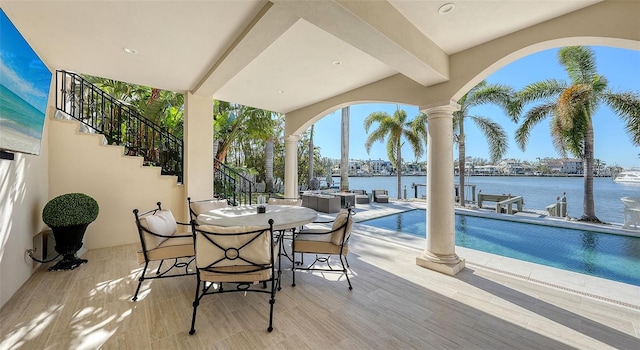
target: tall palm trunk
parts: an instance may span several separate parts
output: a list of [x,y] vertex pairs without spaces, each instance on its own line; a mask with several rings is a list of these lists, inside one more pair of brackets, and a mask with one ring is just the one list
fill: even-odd
[[349,107],[342,108],[341,131],[341,152],[340,175],[340,191],[348,191],[349,187],[348,174],[349,168],[348,164],[349,152]]
[[466,149],[464,127],[464,117],[460,117],[459,122],[459,135],[458,139],[459,157],[459,205],[463,207],[465,206],[465,177],[466,153]]
[[401,150],[402,146],[400,143],[400,139],[398,142],[396,161],[397,175],[397,198],[398,200],[402,199],[401,192],[401,181],[402,165]]
[[314,178],[314,145],[313,141],[314,133],[314,125],[311,126],[308,154],[308,162],[309,174],[309,186],[311,189],[311,185]]
[[583,221],[600,222],[595,213],[595,208],[593,188],[593,174],[594,152],[594,137],[593,126],[590,119],[589,119],[584,138],[584,191],[583,214],[580,220]]
[[273,193],[273,174],[274,152],[274,141],[271,139],[266,141],[265,146],[265,191],[269,193]]

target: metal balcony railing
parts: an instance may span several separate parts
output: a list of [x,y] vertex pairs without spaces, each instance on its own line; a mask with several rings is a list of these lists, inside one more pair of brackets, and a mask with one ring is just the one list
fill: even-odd
[[233,169],[218,160],[214,158],[214,191],[216,196],[227,199],[230,205],[248,205],[252,204],[252,196],[256,191],[255,183]]
[[173,175],[178,177],[178,181],[182,183],[183,173],[183,141],[140,114],[133,108],[103,91],[76,73],[59,70],[56,73],[56,108],[80,122],[88,128],[89,132],[93,132],[103,134],[109,144],[124,146],[126,155],[144,157],[144,165],[161,167],[163,175]]

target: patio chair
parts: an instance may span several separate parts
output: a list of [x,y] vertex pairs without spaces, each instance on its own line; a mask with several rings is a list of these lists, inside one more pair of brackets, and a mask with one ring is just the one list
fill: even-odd
[[[141,214],[137,208],[133,212],[142,248],[137,253],[138,264],[144,263],[144,267],[138,280],[138,285],[132,300],[136,301],[143,281],[149,279],[176,277],[196,274],[189,271],[189,265],[194,259],[193,237],[188,230],[189,224],[177,222],[170,210],[162,210],[161,202],[157,202],[157,208],[145,212]],[[151,261],[160,261],[155,275],[147,275],[147,270]],[[173,261],[167,269],[161,270],[165,260]],[[184,273],[172,273],[177,269],[184,268]],[[185,228],[178,233],[178,226]],[[190,258],[187,262],[183,258]]]
[[[291,240],[293,235],[298,230],[302,229],[302,227],[298,228],[294,228],[289,230],[280,230],[277,236],[277,242],[280,246],[280,254],[278,258],[278,270],[281,270],[281,262],[280,258],[283,256],[287,258],[289,261],[293,262],[293,257],[289,255],[284,244],[284,239]],[[302,206],[302,199],[294,198],[269,198],[267,203],[274,205],[281,205]],[[278,290],[281,290],[281,286],[278,284]]]
[[191,220],[197,219],[197,216],[208,211],[217,209],[222,208],[229,207],[227,199],[216,198],[204,200],[196,201],[191,201],[190,197],[187,198]]
[[[274,248],[273,235],[273,220],[269,219],[268,226],[256,226],[226,227],[207,225],[198,226],[195,220],[192,221],[192,229],[195,248],[197,280],[190,333],[194,335],[197,310],[201,299],[207,295],[237,292],[242,293],[252,292],[270,294],[269,302],[270,306],[268,332],[272,332],[273,309],[278,279],[274,264]],[[228,289],[222,288],[224,284],[234,284],[236,288]],[[261,283],[262,288],[256,288]],[[266,287],[270,281],[270,288]]]
[[637,229],[640,224],[640,197],[622,197],[621,199],[624,204],[624,221],[623,228],[629,228],[632,226]]
[[373,195],[373,201],[377,203],[388,203],[388,191],[386,190],[374,190],[372,191]]
[[[292,286],[296,286],[295,274],[296,270],[311,271],[309,270],[322,271],[340,271],[345,274],[349,287],[349,291],[353,289],[349,279],[347,267],[349,267],[347,256],[349,248],[348,243],[352,229],[353,221],[352,217],[353,213],[351,207],[340,211],[333,222],[330,230],[322,229],[306,229],[294,235],[292,242],[292,249],[293,253],[300,253],[302,259],[304,253],[316,254],[315,260],[308,266],[303,266],[303,260],[299,263],[295,262],[292,268],[293,281]],[[334,269],[330,264],[330,259],[332,255],[338,255],[341,265],[341,269]],[[316,263],[326,263],[327,267],[316,267]]]
[[352,191],[355,195],[355,204],[369,204],[370,202],[369,196],[366,191],[367,190],[352,190]]

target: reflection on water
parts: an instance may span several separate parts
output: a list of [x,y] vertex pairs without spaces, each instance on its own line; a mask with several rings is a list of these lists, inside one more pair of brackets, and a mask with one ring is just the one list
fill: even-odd
[[583,267],[587,272],[591,273],[595,273],[597,266],[597,260],[598,256],[597,247],[597,234],[593,232],[583,232],[582,237],[582,255]]
[[[456,215],[455,228],[455,245],[507,257],[591,275],[640,286],[640,238],[554,227],[460,215]],[[363,224],[406,233],[421,237],[426,237],[426,210],[414,210],[402,213],[362,222]]]
[[401,230],[403,226],[402,222],[403,218],[403,216],[398,215],[396,219],[396,230]]

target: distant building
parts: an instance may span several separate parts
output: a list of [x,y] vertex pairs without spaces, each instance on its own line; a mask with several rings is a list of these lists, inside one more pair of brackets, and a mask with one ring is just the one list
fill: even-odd
[[498,167],[501,173],[505,175],[520,175],[524,174],[525,170],[524,166],[518,161],[513,159],[502,160],[498,165]]
[[562,165],[561,170],[562,173],[571,174],[583,174],[583,163],[581,160],[575,159],[568,159],[564,158],[566,159],[561,159],[560,161]]

